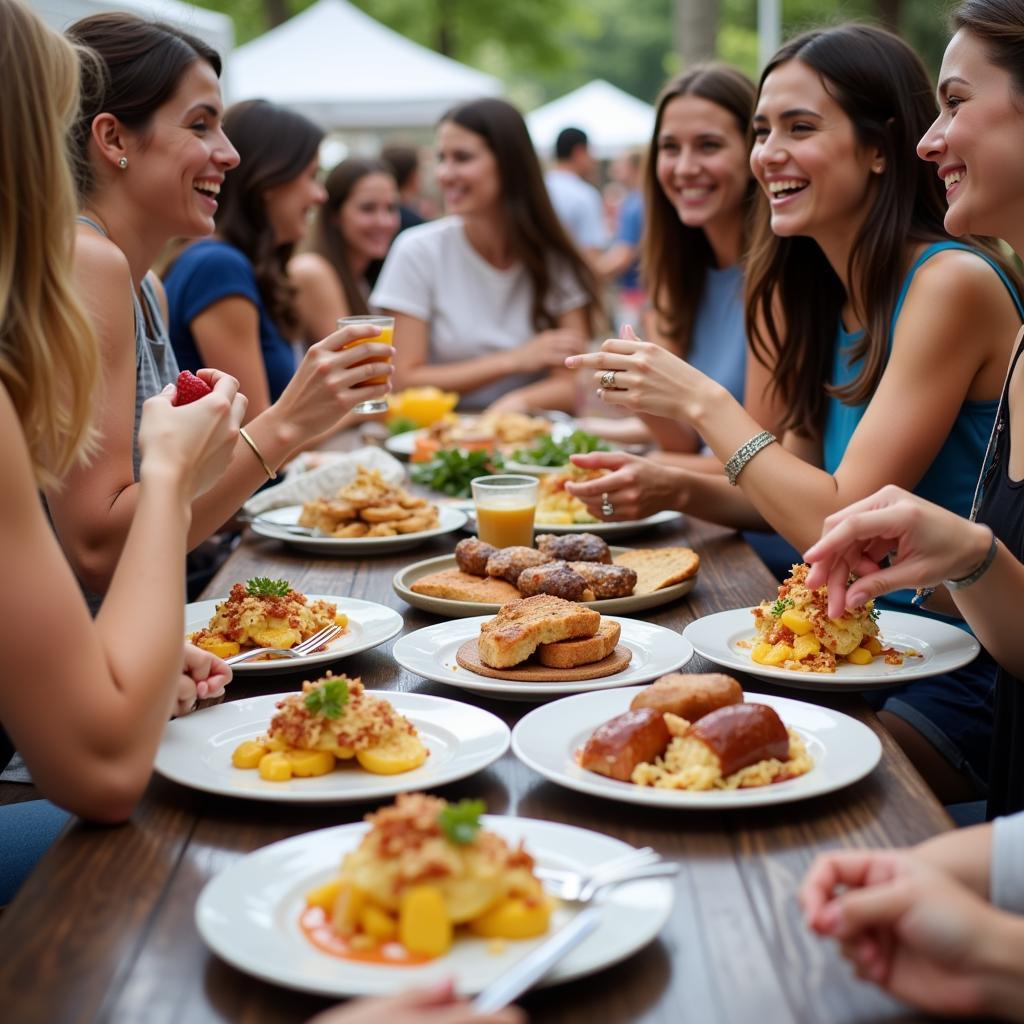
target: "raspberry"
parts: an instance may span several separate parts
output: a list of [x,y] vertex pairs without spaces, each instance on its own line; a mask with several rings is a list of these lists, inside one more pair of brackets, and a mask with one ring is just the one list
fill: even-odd
[[172,405],[179,406],[186,405],[203,397],[211,392],[212,388],[201,379],[187,370],[180,373],[176,382],[176,391]]

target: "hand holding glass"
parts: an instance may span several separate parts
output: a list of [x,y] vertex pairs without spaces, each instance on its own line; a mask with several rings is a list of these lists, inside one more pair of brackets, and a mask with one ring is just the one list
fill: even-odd
[[531,546],[533,541],[533,526],[538,494],[539,481],[536,477],[521,475],[497,475],[472,479],[471,484],[477,519],[477,532],[480,540],[499,548],[514,546]]
[[[336,325],[339,329],[349,326],[370,326],[380,328],[380,335],[359,339],[344,347],[353,347],[360,344],[375,343],[393,345],[394,318],[390,316],[359,315],[339,318]],[[388,408],[387,400],[382,398],[362,402],[355,406],[353,411],[362,414],[373,414],[386,412]],[[367,386],[387,383],[387,377],[375,377],[366,382]],[[356,363],[357,367],[363,363]]]

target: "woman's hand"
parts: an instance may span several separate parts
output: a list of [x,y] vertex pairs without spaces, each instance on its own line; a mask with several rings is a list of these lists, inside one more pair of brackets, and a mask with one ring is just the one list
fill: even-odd
[[[812,587],[828,584],[830,617],[839,618],[847,607],[854,607],[885,593],[907,587],[936,586],[944,579],[956,579],[968,575],[984,558],[992,541],[990,529],[964,519],[892,484],[824,519],[822,538],[804,553],[812,567],[807,582]],[[888,555],[890,563],[884,568],[881,563]],[[851,573],[858,578],[849,584]]]
[[585,352],[588,344],[587,339],[578,331],[571,328],[552,328],[540,332],[524,344],[511,351],[510,355],[515,359],[516,367],[522,371],[531,372],[563,367],[569,357]]
[[429,988],[417,989],[392,997],[357,1000],[328,1010],[311,1019],[307,1024],[525,1024],[525,1015],[514,1006],[490,1014],[476,1014],[467,1001],[455,998],[452,982],[447,980]]
[[211,487],[220,477],[231,460],[248,400],[238,392],[238,382],[232,377],[217,370],[201,369],[197,375],[213,388],[212,393],[183,406],[171,405],[176,386],[171,384],[144,403],[138,434],[138,443],[141,455],[140,479],[144,481],[147,475],[169,469],[180,476],[186,497],[190,501]]
[[[381,333],[378,327],[366,326],[348,326],[332,333],[308,349],[293,377],[273,408],[274,413],[288,425],[297,448],[310,438],[333,429],[341,417],[359,403],[384,397],[391,389],[393,347],[375,342],[352,344],[362,339],[372,339]],[[374,378],[385,378],[384,383],[366,384]]]
[[[699,371],[658,345],[637,339],[629,326],[623,329],[624,338],[605,339],[599,352],[573,356],[565,360],[565,364],[569,369],[585,368],[594,369],[594,382],[603,401],[655,416],[692,422],[706,404],[705,400],[720,387]],[[606,388],[602,379],[606,371],[615,371],[614,388]]]
[[[1019,943],[1021,922],[996,909],[947,874],[917,860],[910,851],[851,851],[821,855],[813,864],[799,893],[807,924],[821,935],[836,939],[859,975],[915,1006],[946,1015],[971,1015],[999,1011],[1007,999],[1007,986],[1015,987],[1018,1001],[1024,986],[1012,956],[1003,958],[1001,946],[1009,934]],[[1018,1002],[1017,1020],[1024,1009],[1024,1003]]]
[[199,701],[221,696],[224,692],[224,687],[230,683],[232,674],[230,665],[213,654],[193,644],[185,644],[185,659],[181,674],[173,714],[179,718],[195,710]]
[[[685,491],[685,472],[674,467],[659,464],[644,458],[622,452],[594,452],[570,456],[572,464],[587,469],[610,469],[610,474],[583,482],[568,482],[565,486],[567,492],[583,501],[591,515],[603,521],[640,519],[666,509],[676,509]],[[605,515],[602,510],[609,503],[614,510],[611,515]]]

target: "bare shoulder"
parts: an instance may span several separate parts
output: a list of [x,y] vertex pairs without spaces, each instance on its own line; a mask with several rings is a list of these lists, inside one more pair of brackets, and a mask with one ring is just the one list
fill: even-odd
[[305,252],[293,256],[288,263],[288,275],[297,286],[306,286],[337,278],[336,274],[330,262],[318,253]]
[[[963,302],[980,303],[992,303],[996,309],[1014,310],[1014,303],[1004,282],[992,264],[978,253],[961,249],[948,249],[937,253],[926,261],[915,274],[907,296],[907,301],[922,302],[929,304],[938,303],[941,308],[959,307]],[[981,310],[976,309],[964,311],[977,315]]]

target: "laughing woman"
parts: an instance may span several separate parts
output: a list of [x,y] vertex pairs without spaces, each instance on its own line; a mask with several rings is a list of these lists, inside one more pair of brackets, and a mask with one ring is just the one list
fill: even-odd
[[[763,221],[756,232],[748,272],[748,324],[753,350],[763,367],[761,386],[771,395],[785,432],[779,444],[723,387],[649,342],[607,340],[602,352],[568,361],[595,369],[607,400],[635,410],[680,418],[700,432],[730,476],[676,472],[674,506],[740,529],[770,525],[801,551],[817,539],[826,516],[894,481],[961,514],[967,514],[1022,310],[1008,270],[993,252],[951,240],[944,227],[943,183],[915,154],[915,146],[937,113],[926,72],[906,43],[877,28],[849,25],[804,34],[782,47],[762,76],[755,116],[751,166],[764,194]],[[881,715],[941,797],[966,800],[985,788],[991,735],[995,666],[985,660],[951,676],[907,686],[889,696]],[[616,482],[607,478],[574,487],[595,510]]]

